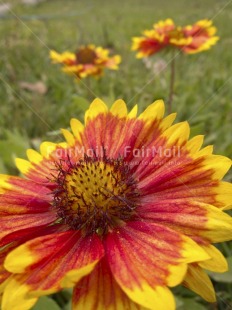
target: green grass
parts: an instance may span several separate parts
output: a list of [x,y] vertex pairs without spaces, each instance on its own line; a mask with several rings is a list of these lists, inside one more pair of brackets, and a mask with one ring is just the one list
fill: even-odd
[[[76,1],[72,0],[63,1],[59,0],[47,1],[34,7],[21,6],[17,0],[12,1],[14,14],[23,17],[23,22],[9,12],[8,18],[0,19],[1,52],[0,75],[2,80],[0,91],[1,102],[0,109],[0,172],[16,172],[13,159],[17,156],[24,156],[25,149],[30,146],[37,148],[41,140],[53,140],[57,141],[61,138],[57,131],[61,127],[67,128],[71,117],[83,118],[84,107],[81,100],[77,100],[77,95],[91,100],[85,83],[76,83],[73,78],[61,73],[59,66],[51,65],[49,58],[49,48],[61,52],[65,50],[75,50],[78,45],[89,43],[110,47],[114,53],[121,53],[123,60],[119,71],[113,72],[107,71],[101,80],[91,80],[90,85],[95,95],[102,98],[110,105],[116,98],[123,98],[131,108],[137,102],[141,111],[155,99],[162,98],[167,101],[169,86],[169,67],[158,76],[146,69],[143,61],[135,59],[135,54],[130,51],[131,37],[139,35],[141,31],[152,26],[155,21],[169,17],[173,18],[177,24],[184,25],[206,18],[212,18],[221,39],[215,47],[205,53],[178,57],[173,110],[178,112],[177,121],[188,120],[192,128],[192,135],[201,134],[206,135],[205,144],[214,144],[215,152],[231,157],[232,153],[231,135],[232,113],[232,61],[231,46],[232,40],[230,27],[232,12],[232,3],[227,5],[228,1],[206,0],[185,1],[179,0],[171,2],[166,0],[126,0],[121,3],[115,0]],[[232,297],[227,293],[232,291],[232,283],[215,282],[218,293],[230,305],[226,307],[220,298],[217,308],[203,305],[203,309],[232,309]],[[46,95],[41,95],[21,89],[19,85],[19,81],[34,82],[42,80],[48,88]],[[160,53],[153,57],[154,62],[161,58],[168,63],[172,55]],[[232,256],[231,247],[227,243],[224,247],[225,255]],[[203,301],[193,295],[187,296],[205,305]],[[186,297],[186,291],[180,289],[179,296]],[[226,179],[232,179],[230,173]]]

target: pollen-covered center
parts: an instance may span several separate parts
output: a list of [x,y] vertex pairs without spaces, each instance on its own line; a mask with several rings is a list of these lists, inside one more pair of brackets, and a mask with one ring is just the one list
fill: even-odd
[[137,204],[138,196],[137,186],[128,166],[121,159],[117,160],[111,159],[100,159],[87,157],[74,164],[69,163],[68,170],[61,170],[57,180],[56,180],[58,187],[54,192],[54,201],[53,203],[56,208],[60,218],[73,229],[82,229],[89,233],[105,234],[109,229],[122,224],[133,216]]
[[76,52],[76,58],[78,63],[83,64],[94,64],[94,62],[96,58],[96,54],[91,48],[87,47],[85,47]]

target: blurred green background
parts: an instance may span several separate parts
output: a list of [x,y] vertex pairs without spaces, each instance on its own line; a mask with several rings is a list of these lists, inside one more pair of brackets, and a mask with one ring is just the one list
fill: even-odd
[[[14,157],[25,157],[25,150],[29,147],[37,148],[42,140],[60,141],[59,127],[68,128],[70,117],[83,118],[84,111],[95,95],[102,98],[110,105],[115,99],[123,98],[131,108],[135,103],[139,104],[140,111],[153,101],[161,98],[167,101],[169,88],[170,69],[168,65],[161,73],[157,74],[160,66],[170,63],[171,55],[167,53],[159,53],[150,59],[154,66],[150,69],[146,68],[145,63],[135,58],[135,53],[131,52],[131,37],[140,35],[142,30],[151,28],[152,24],[161,19],[171,18],[179,25],[191,24],[200,19],[210,18],[218,29],[220,40],[211,50],[194,55],[178,55],[176,63],[177,64],[173,110],[178,112],[177,120],[188,120],[192,128],[191,135],[205,134],[205,144],[214,144],[215,152],[231,157],[232,153],[231,135],[232,111],[232,55],[231,51],[232,41],[231,29],[232,19],[232,1],[214,0],[196,0],[192,1],[180,0],[173,1],[161,0],[125,0],[121,2],[115,0],[75,1],[69,0],[63,1],[59,0],[39,1],[33,5],[25,4],[20,1],[0,1],[0,5],[9,4],[11,9],[7,12],[0,12],[0,45],[1,51],[0,74],[1,83],[0,92],[0,173],[17,173],[14,164]],[[79,45],[90,43],[109,48],[113,53],[120,54],[123,60],[118,71],[106,71],[104,76],[99,80],[91,79],[78,83],[70,76],[63,74],[58,66],[52,65],[49,59],[49,50],[54,49],[60,53],[66,50],[75,51]],[[194,294],[182,288],[175,288],[178,310],[189,309],[200,310],[207,309],[232,310],[232,271],[222,275],[212,275],[218,298],[218,304],[209,305]],[[70,292],[66,291],[48,298],[44,296],[34,309],[69,309]],[[227,257],[232,256],[232,244],[220,244],[220,248]],[[91,96],[86,86],[91,88],[93,93]],[[231,172],[226,179],[232,180]]]

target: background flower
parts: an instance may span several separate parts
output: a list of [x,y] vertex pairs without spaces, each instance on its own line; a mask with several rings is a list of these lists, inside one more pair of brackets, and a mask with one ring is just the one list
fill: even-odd
[[175,25],[172,19],[167,19],[163,21],[159,21],[156,25],[155,23],[152,30],[147,30],[143,32],[144,36],[132,38],[132,50],[139,51],[136,55],[137,58],[142,58],[150,56],[165,48],[167,48],[172,51],[170,63],[171,72],[170,77],[168,101],[168,112],[171,113],[172,109],[172,103],[174,95],[175,67],[175,60],[179,53],[175,53],[175,48],[186,54],[192,54],[207,50],[216,43],[219,38],[213,35],[216,33],[216,28],[212,26],[212,21],[208,20],[201,20],[192,26],[180,27]]
[[162,49],[166,47],[175,47],[179,49],[183,52],[187,54],[191,54],[196,53],[207,50],[218,41],[219,37],[214,36],[216,32],[216,28],[212,26],[212,21],[208,20],[201,20],[192,25],[184,27],[176,26],[172,19],[165,19],[167,20],[161,21],[154,25],[152,30],[145,30],[143,33],[144,37],[136,37],[132,38],[133,42],[132,46],[132,50],[138,51],[137,58],[147,57],[156,53]]
[[163,48],[168,46],[170,43],[170,39],[169,34],[174,33],[175,31],[175,26],[172,20],[173,19],[167,19],[164,21],[160,21],[156,24],[154,24],[153,29],[149,30],[145,30],[143,33],[144,37],[136,37],[132,38],[133,43],[132,46],[132,50],[137,50],[139,51],[136,56],[139,58],[146,57],[151,55],[159,51]]
[[96,309],[125,308],[162,310],[175,308],[174,298],[169,288],[181,283],[211,302],[215,302],[215,293],[210,280],[204,269],[220,272],[227,270],[227,264],[222,254],[212,244],[232,239],[232,218],[222,210],[231,207],[232,185],[221,180],[232,164],[227,157],[212,155],[212,147],[201,148],[204,137],[197,136],[189,140],[189,127],[186,121],[172,125],[175,118],[175,113],[164,118],[164,105],[162,100],[156,101],[137,117],[137,105],[128,114],[126,104],[121,100],[117,100],[110,109],[101,100],[95,99],[85,114],[85,125],[75,119],[71,120],[72,133],[64,129],[62,131],[67,142],[58,144],[46,142],[41,144],[40,153],[33,150],[27,150],[28,160],[17,159],[17,166],[26,178],[2,175],[0,179],[0,198],[1,225],[0,244],[3,248],[1,256],[2,297],[2,310],[16,309],[20,303],[22,310],[26,310],[33,306],[39,296],[54,293],[65,287],[74,287],[73,300],[73,309]]
[[58,53],[53,50],[50,53],[50,57],[54,63],[59,63],[64,65],[62,69],[65,73],[75,75],[78,79],[85,78],[89,76],[93,76],[98,77],[102,75],[105,68],[113,70],[118,70],[118,65],[121,61],[121,56],[117,55],[109,57],[109,50],[105,49],[101,47],[96,47],[93,45],[89,45],[87,46],[83,46],[78,49],[76,53],[65,52],[61,54]]

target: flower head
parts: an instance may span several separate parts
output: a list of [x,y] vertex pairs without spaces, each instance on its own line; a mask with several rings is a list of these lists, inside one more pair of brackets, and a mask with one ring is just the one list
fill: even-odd
[[174,31],[175,30],[175,26],[172,20],[168,19],[164,21],[160,21],[156,24],[154,24],[153,29],[149,30],[145,30],[143,33],[144,37],[136,37],[132,38],[133,42],[132,46],[132,50],[138,50],[137,57],[140,58],[148,56],[149,56],[159,51],[165,47],[169,45],[169,38],[168,34]]
[[212,21],[208,20],[200,20],[195,24],[184,27],[176,26],[172,19],[167,19],[163,21],[160,21],[156,24],[153,25],[153,29],[149,30],[145,30],[143,33],[143,37],[134,37],[133,39],[132,50],[138,51],[137,58],[147,57],[156,53],[162,49],[168,47],[177,48],[183,52],[187,54],[193,53],[197,53],[208,49],[218,41],[218,37],[214,36],[216,32],[216,28],[212,26]]
[[227,157],[212,155],[212,147],[201,148],[204,137],[198,136],[189,140],[189,127],[187,122],[172,125],[175,118],[175,113],[164,118],[164,103],[160,100],[155,102],[137,117],[137,105],[128,114],[125,103],[121,100],[117,100],[110,109],[100,100],[96,98],[85,113],[85,125],[75,119],[70,120],[72,132],[62,129],[66,142],[57,144],[46,142],[41,144],[40,152],[27,150],[28,160],[18,159],[16,163],[25,178],[5,175],[0,176],[0,208],[1,218],[0,247],[0,278],[3,310],[15,310],[20,303],[22,310],[27,310],[35,304],[39,296],[54,293],[66,287],[74,287],[73,296],[73,309],[142,309],[171,310],[175,308],[174,298],[169,288],[181,283],[196,292],[208,301],[215,301],[214,289],[205,269],[222,272],[227,268],[226,260],[212,243],[225,241],[232,238],[232,218],[222,211],[231,205],[232,185],[220,180],[231,166],[231,162]]
[[62,69],[65,73],[75,75],[78,79],[85,78],[89,76],[93,76],[98,77],[102,75],[105,68],[116,70],[118,69],[118,65],[121,61],[121,57],[119,55],[115,55],[111,57],[109,55],[109,50],[101,47],[96,47],[93,45],[89,45],[87,46],[83,46],[78,49],[75,53],[65,52],[60,54],[53,50],[50,53],[50,57],[54,63],[59,63],[64,65]]

